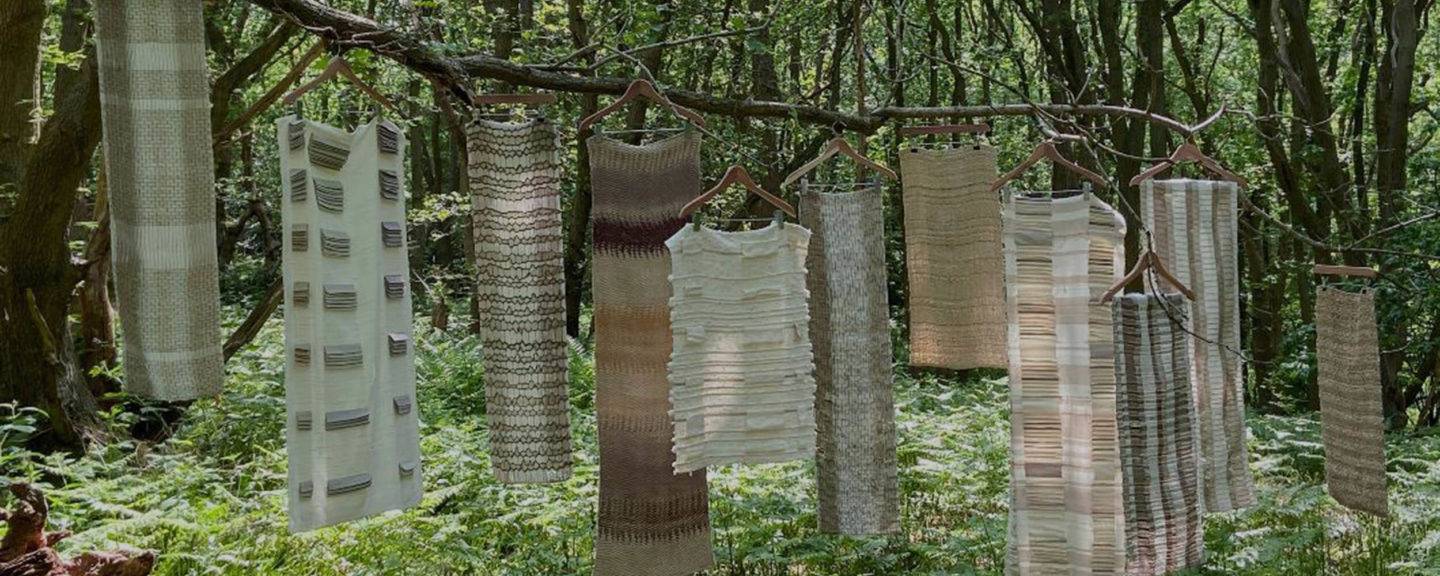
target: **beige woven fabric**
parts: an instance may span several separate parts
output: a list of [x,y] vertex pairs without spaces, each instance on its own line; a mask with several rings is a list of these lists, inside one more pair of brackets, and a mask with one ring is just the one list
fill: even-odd
[[219,394],[223,379],[219,294],[209,93],[201,0],[134,0],[94,3],[106,169],[109,185],[113,265],[123,337],[125,388],[139,395],[167,401],[189,400]]
[[[1175,179],[1171,180],[1148,180],[1141,186],[1141,213],[1157,253],[1174,275],[1196,293],[1190,312],[1191,331],[1204,338],[1191,338],[1192,380],[1200,425],[1201,451],[1206,512],[1226,512],[1255,504],[1253,481],[1248,462],[1244,400],[1244,370],[1240,354],[1238,245],[1236,236],[1238,187],[1230,182]],[[1162,291],[1172,290],[1170,286],[1159,286]]]
[[693,130],[656,142],[634,147],[599,134],[588,139],[592,172],[594,257],[593,280],[597,424],[600,449],[599,511],[595,541],[595,576],[681,576],[708,569],[713,563],[705,470],[674,474],[667,362],[672,349],[669,308],[671,261],[664,242],[685,224],[677,215],[682,206],[702,192],[699,165],[700,134]]
[[485,368],[486,413],[490,431],[489,449],[492,467],[500,482],[553,482],[570,478],[572,456],[568,398],[563,261],[563,238],[561,222],[559,136],[554,124],[539,120],[515,124],[478,120],[469,125],[467,133],[478,309]]
[[990,189],[996,177],[996,151],[989,146],[931,150],[915,149],[900,152],[900,164],[903,177],[904,234],[906,248],[911,365],[955,369],[1006,366],[1004,298],[1000,200]]
[[1321,409],[1322,434],[1326,458],[1326,479],[1329,492],[1335,500],[1348,507],[1383,517],[1388,515],[1386,467],[1379,348],[1373,293],[1367,290],[1356,293],[1323,286],[1317,289],[1315,306],[1318,374]]
[[736,233],[688,224],[666,241],[672,267],[670,313],[673,348],[668,365],[675,473],[684,473],[716,465],[773,463],[813,457],[815,447],[813,354],[809,337],[805,261],[810,231],[794,224],[785,223]]
[[[302,531],[418,504],[422,495],[414,357],[411,345],[412,303],[406,280],[409,269],[405,238],[405,205],[399,180],[382,184],[381,173],[404,174],[403,134],[389,122],[370,122],[352,133],[292,117],[279,118],[281,173],[286,193],[282,201],[282,223],[285,231],[283,274],[287,297],[285,306],[287,441],[290,530]],[[324,149],[324,161],[315,163],[318,147]]]
[[1189,375],[1188,334],[1183,330],[1187,305],[1181,295],[1128,294],[1117,297],[1112,305],[1115,335],[1118,427],[1123,471],[1128,575],[1143,576],[1164,574],[1203,564],[1205,559],[1197,425]]
[[815,354],[817,447],[818,523],[823,532],[858,535],[897,532],[900,527],[896,446],[895,408],[892,381],[892,355],[889,324],[882,192],[876,184],[848,193],[822,193],[805,186],[800,196],[800,221],[812,231],[807,263],[810,298],[810,333]]
[[1089,193],[1055,198],[1012,194],[1005,206],[1005,251],[1011,403],[1011,503],[1006,573],[1013,575],[1064,575],[1121,574],[1125,568],[1123,485],[1118,437],[1113,322],[1110,307],[1098,304],[1098,297],[1123,275],[1124,222],[1119,213]]

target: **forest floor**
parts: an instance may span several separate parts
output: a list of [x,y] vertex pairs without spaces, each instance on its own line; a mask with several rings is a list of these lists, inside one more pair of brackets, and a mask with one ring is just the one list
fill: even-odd
[[[0,406],[0,469],[8,478],[39,482],[51,496],[52,529],[75,530],[62,551],[132,546],[160,552],[156,574],[425,574],[548,575],[589,574],[597,484],[592,362],[579,346],[572,346],[572,422],[577,450],[575,477],[555,485],[518,487],[496,484],[487,461],[482,374],[476,338],[416,329],[426,495],[420,507],[294,536],[286,532],[282,335],[278,318],[229,364],[224,397],[196,403],[167,440],[159,444],[131,441],[108,444],[82,457],[33,454],[15,446],[31,417]],[[1001,574],[1006,539],[1008,418],[1004,380],[915,379],[896,372],[904,533],[890,537],[850,538],[817,534],[813,463],[721,468],[711,472],[710,483],[717,575]],[[1211,516],[1207,522],[1208,574],[1440,574],[1440,436],[1393,435],[1389,440],[1392,518],[1379,521],[1344,511],[1325,494],[1318,422],[1314,418],[1251,416],[1251,456],[1261,503],[1249,511]],[[120,427],[137,417],[117,411],[109,419]]]

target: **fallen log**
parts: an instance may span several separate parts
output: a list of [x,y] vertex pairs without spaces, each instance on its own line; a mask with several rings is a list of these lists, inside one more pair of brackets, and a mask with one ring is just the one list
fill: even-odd
[[0,519],[7,524],[7,531],[0,543],[0,576],[145,576],[153,571],[155,555],[149,551],[122,550],[101,552],[86,552],[66,561],[52,546],[72,534],[68,531],[45,532],[48,519],[48,504],[42,490],[27,483],[10,484],[9,490],[15,498],[15,504],[9,512],[0,508]]

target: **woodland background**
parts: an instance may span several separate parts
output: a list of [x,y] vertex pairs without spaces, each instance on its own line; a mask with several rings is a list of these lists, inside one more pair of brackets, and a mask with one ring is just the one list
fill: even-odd
[[[900,124],[988,120],[1005,169],[1045,138],[1057,138],[1068,155],[1114,179],[1102,195],[1128,216],[1132,260],[1143,235],[1129,178],[1192,135],[1206,152],[1250,180],[1241,217],[1243,341],[1252,443],[1262,502],[1255,510],[1211,519],[1207,538],[1215,573],[1440,574],[1440,190],[1440,52],[1434,0],[488,0],[294,0],[206,0],[228,380],[224,397],[182,405],[154,404],[126,395],[116,349],[125,341],[111,304],[105,182],[89,0],[4,0],[0,16],[0,478],[38,482],[51,492],[53,521],[78,533],[66,544],[80,549],[127,545],[159,550],[159,573],[399,573],[566,574],[587,572],[596,485],[589,318],[588,159],[574,123],[638,77],[652,78],[677,102],[702,111],[709,121],[703,171],[715,178],[730,163],[744,164],[771,192],[839,128],[881,162],[896,168]],[[283,359],[281,355],[276,117],[293,111],[276,101],[341,51],[360,75],[397,103],[410,143],[407,184],[428,498],[414,511],[291,538],[284,531]],[[564,134],[566,269],[579,466],[575,480],[549,487],[501,487],[487,473],[479,344],[470,334],[472,280],[463,133],[472,93],[518,90],[559,91],[560,101],[544,110]],[[1003,373],[927,373],[906,367],[906,299],[900,186],[885,188],[906,534],[873,540],[815,535],[813,473],[803,464],[722,470],[711,479],[720,574],[998,574],[1004,552],[1007,429]],[[1313,351],[1314,262],[1376,266],[1394,518],[1381,521],[1350,515],[1324,496]],[[338,81],[312,92],[301,104],[305,117],[340,125],[363,123],[377,110],[360,92]],[[677,125],[668,114],[636,107],[605,124],[613,129]],[[1038,188],[1071,186],[1072,175],[1035,170],[1023,182]],[[766,212],[736,195],[720,203],[722,212]],[[849,178],[840,164],[821,175]]]

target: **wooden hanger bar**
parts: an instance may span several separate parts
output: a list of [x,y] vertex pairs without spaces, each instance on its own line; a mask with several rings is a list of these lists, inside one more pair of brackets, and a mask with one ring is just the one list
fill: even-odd
[[474,105],[511,105],[515,104],[526,105],[544,105],[553,104],[557,99],[554,93],[496,93],[492,94],[482,94],[474,96],[473,101]]
[[975,134],[986,134],[990,132],[990,126],[984,122],[972,124],[955,124],[912,126],[903,126],[898,129],[898,135],[903,136],[935,135],[944,134],[966,133]]
[[1314,274],[1319,275],[1347,276],[1352,277],[1377,278],[1378,274],[1373,268],[1353,266],[1316,264],[1313,270]]
[[400,115],[398,108],[387,98],[357,76],[342,56],[333,56],[323,71],[315,78],[285,95],[283,100],[286,106],[294,105],[296,101],[305,94],[322,84],[338,76],[343,77],[368,97],[396,115]]
[[844,155],[857,163],[890,179],[897,179],[898,175],[892,170],[871,160],[851,147],[842,135],[836,135],[826,144],[819,156],[803,165],[786,177],[780,186],[784,187],[796,181],[819,166],[825,161],[837,154]]
[[737,164],[730,166],[717,184],[685,205],[678,215],[683,218],[688,217],[720,193],[734,185],[739,184],[749,191],[755,194],[792,218],[796,216],[795,208],[782,199],[766,191],[757,184],[744,167]]
[[1244,178],[1235,174],[1222,166],[1218,162],[1204,154],[1202,150],[1191,141],[1187,141],[1174,151],[1169,158],[1142,172],[1131,179],[1129,186],[1137,186],[1147,180],[1151,179],[1165,171],[1183,163],[1196,163],[1217,176],[1223,180],[1234,182],[1242,188],[1248,185]]
[[1105,292],[1100,299],[1101,304],[1108,303],[1129,284],[1140,278],[1147,269],[1152,270],[1162,279],[1168,283],[1188,299],[1195,300],[1197,295],[1171,274],[1154,251],[1146,250],[1137,260],[1132,270]]
[[626,104],[638,98],[645,98],[667,109],[680,116],[692,124],[702,128],[706,126],[705,122],[702,116],[690,109],[674,103],[657,90],[648,80],[638,79],[631,83],[619,99],[607,106],[586,117],[579,122],[578,131],[583,132],[595,123],[612,113],[623,108]]
[[991,193],[997,192],[1007,184],[1017,178],[1042,160],[1048,160],[1057,167],[1063,168],[1075,173],[1094,184],[1098,188],[1108,187],[1108,181],[1102,176],[1075,163],[1064,157],[1055,145],[1055,141],[1051,139],[1040,143],[1026,160],[1008,172],[1000,176],[991,187]]

